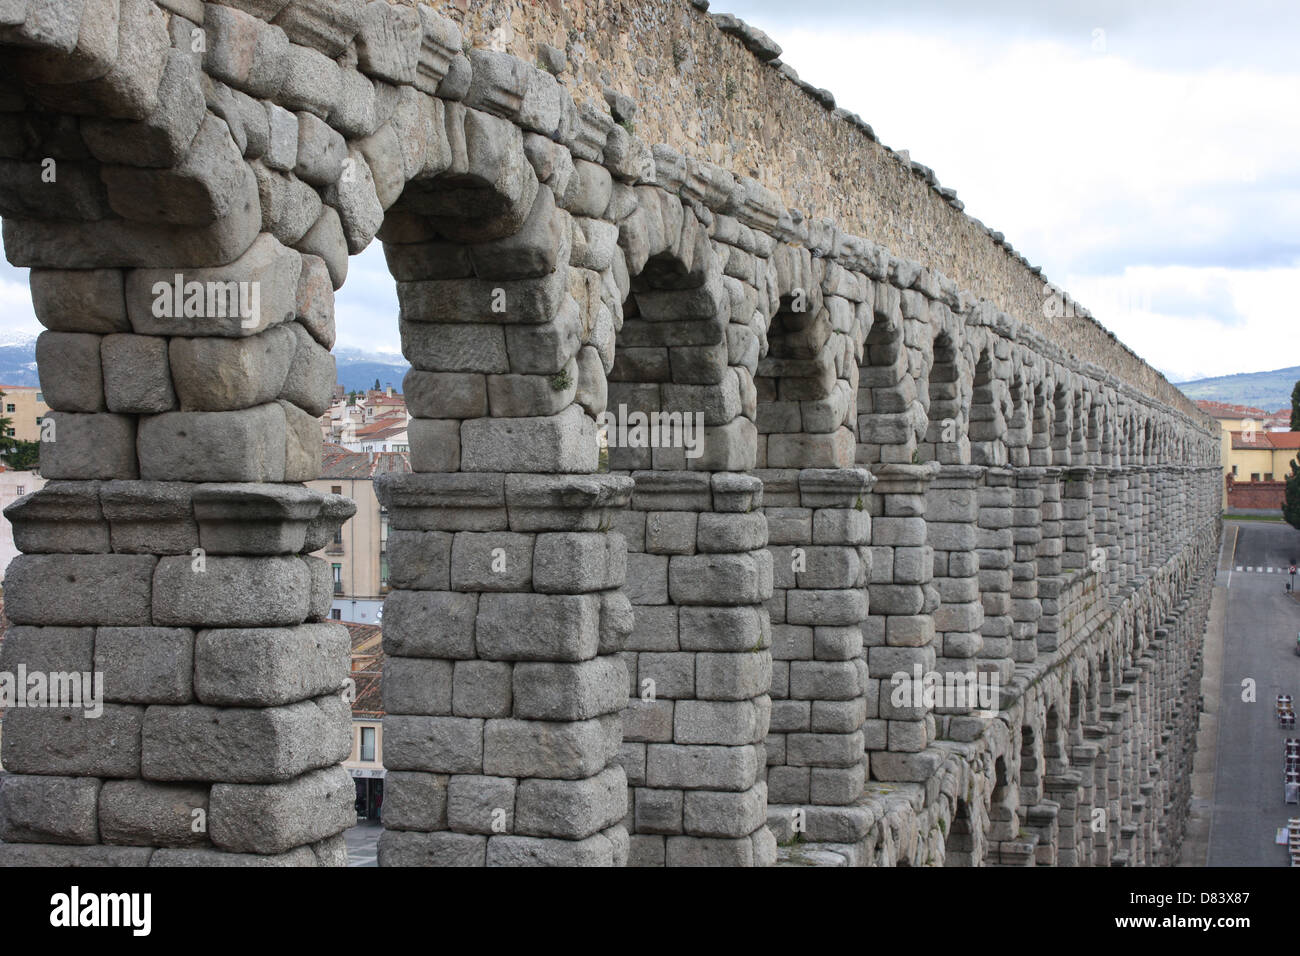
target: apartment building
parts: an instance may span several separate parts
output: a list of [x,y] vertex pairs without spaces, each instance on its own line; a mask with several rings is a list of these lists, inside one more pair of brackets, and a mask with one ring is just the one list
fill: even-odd
[[321,477],[306,484],[318,492],[346,495],[357,504],[357,513],[342,525],[332,541],[318,555],[330,564],[334,585],[332,615],[336,620],[376,625],[381,619],[383,599],[388,590],[387,542],[388,518],[375,493],[373,480],[384,473],[410,473],[409,456],[402,452],[355,452],[335,444],[326,444],[323,451]]
[[39,441],[41,424],[45,415],[50,411],[50,407],[45,403],[42,391],[37,387],[23,386],[0,385],[0,392],[4,393],[0,400],[4,417],[10,420],[6,437],[12,438],[22,441]]

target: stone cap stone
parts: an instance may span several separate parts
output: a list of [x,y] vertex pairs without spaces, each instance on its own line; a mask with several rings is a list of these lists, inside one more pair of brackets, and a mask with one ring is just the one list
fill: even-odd
[[514,531],[583,531],[606,530],[612,520],[612,512],[627,508],[632,498],[633,482],[630,477],[608,474],[568,475],[509,474],[505,476],[504,489],[510,529]]
[[[213,554],[294,554],[309,550],[307,538],[309,526],[321,515],[324,498],[320,493],[299,485],[226,483],[196,485],[193,495],[194,516],[199,526],[200,547]],[[324,544],[336,528],[357,510],[349,501],[348,507],[333,506],[332,515],[322,522],[321,530],[329,529]]]
[[911,494],[923,492],[940,472],[941,466],[936,461],[920,464],[885,464],[877,465],[871,470],[877,479],[872,491],[876,494]]
[[298,554],[318,550],[356,510],[354,503],[342,496],[326,496],[298,484],[191,483],[138,480],[55,482],[14,502],[4,511],[14,528],[15,544],[25,553],[69,553],[180,554],[201,547],[214,554]]
[[863,506],[863,496],[871,491],[877,480],[867,468],[841,468],[837,469],[804,469],[798,472],[798,485],[803,506],[813,508],[850,508]]

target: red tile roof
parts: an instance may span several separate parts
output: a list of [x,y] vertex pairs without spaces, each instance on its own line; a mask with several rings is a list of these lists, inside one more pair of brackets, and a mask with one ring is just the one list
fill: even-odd
[[[1196,400],[1196,406],[1214,418],[1243,419],[1247,418],[1262,419],[1272,418],[1275,414],[1265,410],[1246,406],[1206,400]],[[1287,413],[1289,420],[1289,409]]]
[[359,479],[371,479],[382,474],[411,472],[408,452],[354,452],[333,443],[324,443],[320,478]]
[[1300,432],[1271,432],[1259,430],[1254,432],[1253,439],[1248,441],[1244,431],[1232,431],[1232,449],[1237,450],[1260,450],[1264,451],[1283,450],[1300,450]]

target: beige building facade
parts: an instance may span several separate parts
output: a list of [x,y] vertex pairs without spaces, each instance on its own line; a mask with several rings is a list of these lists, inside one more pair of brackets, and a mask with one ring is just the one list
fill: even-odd
[[0,403],[3,407],[3,417],[10,419],[7,436],[22,441],[39,441],[41,424],[44,417],[50,410],[49,406],[45,403],[42,391],[37,387],[0,385],[0,390],[3,394]]
[[321,477],[306,484],[317,492],[344,495],[356,503],[357,513],[342,525],[326,548],[316,554],[328,563],[333,581],[334,595],[331,613],[335,620],[378,625],[382,616],[382,603],[389,588],[387,552],[388,518],[375,493],[374,478],[388,472],[410,472],[408,455],[396,453],[355,453],[334,444],[324,446]]

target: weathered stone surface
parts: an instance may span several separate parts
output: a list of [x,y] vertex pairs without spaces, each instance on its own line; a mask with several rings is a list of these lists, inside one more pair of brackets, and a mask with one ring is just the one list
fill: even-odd
[[280,394],[296,351],[297,340],[290,327],[280,325],[253,336],[238,338],[201,337],[197,338],[171,338],[169,344],[170,368],[182,412],[209,411],[233,411],[266,404]]
[[280,481],[286,478],[286,428],[284,410],[273,403],[237,411],[211,412],[173,412],[142,419],[139,434],[140,477],[150,480],[227,481]]
[[293,403],[314,417],[319,417],[328,409],[332,398],[336,375],[335,359],[326,348],[317,343],[304,325],[296,323],[289,327],[293,332],[295,347],[279,392],[279,397]]
[[181,704],[193,700],[194,664],[194,631],[182,628],[140,627],[100,627],[96,629],[94,645],[94,671],[103,672],[107,699],[117,702],[146,704],[159,703]]
[[355,824],[355,787],[344,769],[338,766],[306,773],[289,782],[264,786],[220,783],[213,786],[210,799],[210,832],[214,846],[229,852],[276,854],[334,835]]
[[64,271],[51,269],[33,269],[29,278],[34,310],[37,317],[46,328],[56,331],[104,333],[129,331],[122,272],[114,269]]
[[8,774],[0,779],[0,839],[7,843],[36,842],[66,844],[93,844],[98,842],[97,805],[101,785],[99,779],[83,777],[32,776]]
[[81,414],[62,412],[52,412],[44,416],[43,437],[40,448],[42,475],[51,480],[127,479],[138,477],[139,471],[136,460],[136,420],[129,416],[112,414]]
[[[263,234],[235,261],[224,267],[200,269],[135,269],[126,276],[127,309],[134,332],[145,335],[238,337],[255,335],[272,325],[293,320],[296,313],[297,285],[301,268],[300,256],[279,244],[272,236]],[[179,296],[176,287],[178,273],[181,285]]]
[[339,625],[324,623],[282,629],[260,628],[205,629],[198,632],[194,652],[195,692],[200,702],[213,705],[264,706],[290,703],[341,690],[347,673],[350,647],[347,631]]
[[10,585],[5,610],[10,621],[20,624],[82,626],[87,625],[146,625],[150,623],[152,578],[157,559],[149,555],[19,555],[5,572]]
[[155,847],[179,847],[200,846],[208,844],[206,816],[209,802],[209,787],[163,784],[139,780],[106,781],[99,795],[98,820],[101,837],[105,843]]
[[[304,563],[295,557],[208,557],[201,564],[188,556],[161,558],[152,581],[153,623],[166,626],[253,628],[264,626],[294,626],[306,619],[309,603],[309,574]],[[230,594],[242,595],[238,604],[229,600]]]
[[139,414],[155,414],[177,409],[177,400],[171,377],[167,339],[160,336],[116,334],[103,336],[100,346],[104,394],[108,410],[116,413]]
[[325,767],[346,757],[350,749],[348,707],[341,697],[326,696],[281,707],[255,708],[218,708],[195,705],[175,707],[161,705],[150,707],[144,720],[141,768],[146,779],[161,781],[226,781],[234,783],[274,783],[288,781],[309,770]]
[[141,772],[141,732],[144,715],[144,707],[104,704],[101,713],[95,717],[91,708],[14,708],[7,711],[5,733],[0,751],[0,759],[9,773],[114,778],[135,778]]
[[160,222],[181,226],[205,226],[227,217],[235,205],[257,188],[251,171],[242,161],[242,150],[232,141],[227,123],[209,114],[204,120],[180,163],[171,169],[157,170],[122,166],[106,166],[101,173],[112,209],[125,219],[150,224]]

